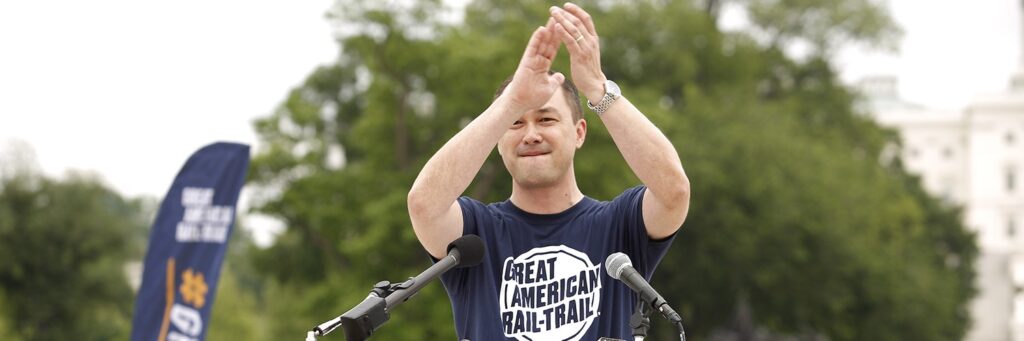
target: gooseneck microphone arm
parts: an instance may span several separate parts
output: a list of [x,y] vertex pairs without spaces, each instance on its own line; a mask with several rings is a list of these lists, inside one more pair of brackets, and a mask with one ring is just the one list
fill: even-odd
[[632,265],[628,256],[621,252],[617,252],[609,256],[606,260],[606,269],[609,276],[622,282],[639,295],[641,299],[655,310],[658,311],[678,329],[681,341],[685,341],[685,333],[683,328],[682,319],[678,313],[670,307],[663,297],[657,293],[647,281]]
[[315,341],[315,337],[329,334],[340,326],[345,330],[345,336],[347,341],[361,341],[366,339],[383,324],[389,320],[391,311],[414,295],[424,286],[447,271],[456,267],[470,267],[479,264],[482,260],[485,252],[483,242],[477,235],[466,235],[454,241],[448,245],[448,255],[438,261],[420,274],[401,283],[391,283],[387,281],[378,282],[368,296],[361,303],[340,316],[316,326],[307,335],[307,341]]
[[399,305],[407,300],[432,280],[451,269],[459,265],[463,258],[459,249],[451,249],[448,255],[418,275],[398,285],[392,293],[384,297],[385,301],[385,305],[388,311],[392,310]]

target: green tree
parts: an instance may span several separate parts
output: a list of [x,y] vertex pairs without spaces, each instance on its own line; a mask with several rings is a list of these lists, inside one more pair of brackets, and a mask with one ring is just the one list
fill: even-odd
[[257,273],[248,257],[254,253],[255,245],[249,232],[244,227],[246,221],[239,219],[236,223],[229,242],[226,259],[216,290],[216,296],[207,333],[208,340],[247,340],[251,341],[268,340],[267,333],[269,329],[264,298],[264,279]]
[[[665,1],[582,3],[593,15],[601,38],[604,70],[676,145],[693,186],[692,212],[653,280],[682,313],[692,335],[752,339],[767,335],[853,339],[957,339],[965,332],[976,248],[960,222],[957,209],[939,204],[896,162],[882,158],[885,148],[899,148],[894,135],[853,110],[856,95],[840,83],[827,57],[836,42],[882,43],[899,34],[884,11],[867,1],[844,5],[829,1],[786,2],[749,1],[757,29],[781,37],[768,44],[759,43],[754,34],[720,32],[705,4]],[[357,304],[378,279],[402,280],[430,264],[415,238],[406,215],[405,196],[416,174],[432,153],[488,105],[495,87],[512,72],[532,28],[546,21],[548,3],[540,1],[503,2],[480,0],[468,5],[464,22],[451,24],[436,20],[444,10],[438,1],[393,8],[359,2],[340,1],[335,19],[345,28],[339,62],[316,69],[273,114],[255,123],[265,147],[253,161],[252,180],[272,194],[259,203],[259,210],[282,218],[289,227],[271,248],[256,253],[256,267],[272,279],[265,292],[272,338],[291,337]],[[581,189],[590,196],[606,200],[637,182],[598,119],[589,115],[588,140],[574,162]],[[382,339],[453,338],[450,308],[440,285],[433,284],[393,314],[391,324],[374,337]],[[484,201],[504,200],[511,182],[496,153],[485,164],[466,194]],[[798,61],[782,52],[787,41],[798,38],[817,43],[818,52]],[[671,328],[655,320],[654,339],[668,339]],[[823,18],[806,21],[785,11],[794,8]],[[555,68],[569,70],[563,49]],[[812,29],[791,25],[813,23]],[[824,27],[841,21],[846,26]]]
[[827,55],[844,45],[859,43],[891,50],[896,48],[901,31],[888,13],[888,9],[876,1],[868,0],[740,0],[745,3],[751,21],[773,46],[783,46],[798,43],[808,44],[811,55]]
[[12,334],[14,339],[39,340],[103,340],[127,338],[130,327],[133,294],[128,284],[124,266],[133,252],[129,239],[145,229],[138,201],[127,200],[105,187],[102,182],[88,175],[72,174],[64,180],[53,180],[34,173],[20,172],[0,174],[0,232],[0,303],[0,316],[7,320],[0,324],[0,334]]
[[[5,311],[0,311],[0,339],[15,341],[21,340],[14,333],[14,332],[9,324],[9,320],[10,320]],[[0,289],[0,307],[6,307],[7,305],[5,301],[6,294],[2,292],[2,289]]]

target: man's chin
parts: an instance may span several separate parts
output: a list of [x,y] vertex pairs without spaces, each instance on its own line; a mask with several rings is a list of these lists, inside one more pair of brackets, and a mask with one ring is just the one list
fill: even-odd
[[514,180],[518,186],[526,188],[536,188],[550,186],[553,182],[551,178],[547,176],[543,176],[536,174],[529,174],[527,175],[522,175],[514,178]]

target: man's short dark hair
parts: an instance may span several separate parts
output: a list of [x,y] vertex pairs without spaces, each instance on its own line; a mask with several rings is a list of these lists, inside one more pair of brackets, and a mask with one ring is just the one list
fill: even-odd
[[[574,124],[583,118],[582,107],[578,91],[571,79],[567,77],[561,85],[565,99],[569,104]],[[493,99],[497,99],[512,80],[512,76],[510,76],[504,80],[497,90]],[[549,69],[548,74],[552,75],[556,72]]]

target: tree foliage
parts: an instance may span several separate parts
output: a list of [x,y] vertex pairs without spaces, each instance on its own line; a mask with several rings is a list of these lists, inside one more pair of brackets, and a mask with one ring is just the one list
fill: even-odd
[[[207,338],[211,340],[246,340],[250,341],[275,340],[267,337],[270,326],[268,321],[271,316],[267,313],[266,302],[262,293],[266,290],[264,286],[267,281],[254,269],[253,262],[249,259],[256,247],[246,227],[245,219],[238,219],[229,242],[226,259],[217,287],[217,293],[209,322]],[[278,300],[277,296],[267,296]]]
[[741,0],[746,2],[747,11],[752,22],[766,37],[774,45],[805,43],[810,47],[812,55],[826,55],[844,45],[855,43],[861,43],[869,46],[895,50],[901,31],[889,15],[886,7],[876,0]]
[[[961,225],[958,210],[938,203],[896,161],[884,159],[882,151],[895,145],[895,136],[853,110],[856,96],[840,83],[827,57],[833,42],[884,42],[898,33],[885,12],[869,1],[751,1],[747,3],[758,28],[784,38],[811,40],[821,52],[799,61],[785,55],[780,44],[762,44],[750,34],[721,32],[704,7],[689,2],[655,1],[581,3],[593,15],[601,38],[604,71],[676,145],[693,187],[691,214],[653,280],[680,310],[691,333],[699,337],[752,339],[783,335],[851,340],[957,339],[967,328],[966,304],[973,293],[974,238]],[[316,69],[274,113],[254,124],[264,146],[252,163],[251,179],[265,190],[258,209],[283,219],[288,227],[271,248],[255,252],[256,270],[272,279],[262,290],[271,339],[296,337],[312,326],[357,304],[378,280],[401,280],[430,265],[413,234],[406,213],[405,196],[420,168],[437,149],[488,105],[496,86],[513,71],[532,28],[545,22],[549,3],[538,1],[505,2],[481,0],[470,3],[463,22],[445,23],[443,2],[422,2],[401,8],[362,2],[339,2],[335,19],[344,28],[339,61]],[[588,140],[574,162],[580,187],[588,195],[605,201],[637,182],[597,117],[589,115]],[[439,284],[433,284],[392,314],[392,320],[375,339],[453,339],[449,302]],[[510,180],[496,154],[491,155],[466,194],[484,201],[503,200],[510,192]],[[669,339],[670,328],[655,321],[653,339]],[[563,48],[555,68],[569,70]]]
[[124,199],[91,176],[71,173],[66,180],[54,180],[35,173],[17,172],[0,175],[0,297],[0,334],[4,339],[47,340],[97,340],[126,339],[130,328],[133,295],[127,281],[125,266],[130,258],[138,253],[131,241],[145,231],[144,211],[138,201]]

